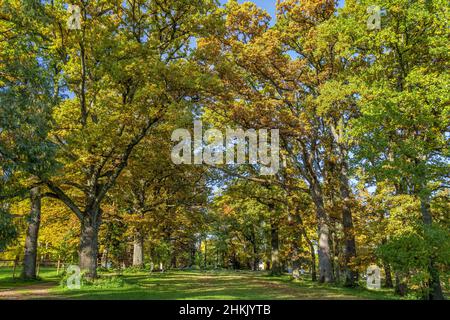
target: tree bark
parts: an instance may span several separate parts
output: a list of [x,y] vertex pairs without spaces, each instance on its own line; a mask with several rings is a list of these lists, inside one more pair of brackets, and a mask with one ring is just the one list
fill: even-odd
[[134,238],[133,255],[133,267],[142,268],[144,268],[144,244],[143,237],[140,231],[136,231]]
[[292,264],[292,273],[294,276],[294,277],[300,273],[301,262],[300,259],[301,248],[299,244],[300,243],[301,245],[301,239],[302,235],[301,233],[297,235],[298,237],[298,239],[294,239],[293,248],[293,252],[292,257],[293,255]]
[[271,224],[271,274],[274,275],[279,275],[283,272],[281,272],[281,267],[279,259],[279,229],[278,224],[272,221]]
[[314,184],[311,189],[312,197],[316,207],[316,214],[318,226],[318,243],[319,271],[319,283],[330,283],[334,282],[330,245],[330,232],[328,223],[328,219],[327,215],[325,211],[323,199],[321,191],[317,185],[318,184]]
[[353,260],[356,256],[356,246],[351,206],[351,191],[349,183],[348,147],[345,141],[344,128],[345,127],[343,118],[339,118],[339,123],[331,124],[330,129],[335,143],[335,147],[339,155],[338,167],[339,186],[340,194],[343,201],[342,214],[342,221],[344,236],[344,269],[345,277],[344,286],[349,287],[353,287],[357,284],[358,274],[355,268],[351,265]]
[[292,253],[292,273],[294,277],[294,278],[298,276],[300,272],[301,263],[300,258],[300,256],[301,252],[303,251],[301,246],[302,242],[302,238],[304,230],[303,231],[304,228],[301,217],[300,218],[300,213],[297,211],[295,215],[294,214],[295,223],[293,223],[294,230],[293,234]]
[[340,192],[343,199],[342,224],[344,233],[344,257],[345,279],[344,286],[348,287],[352,287],[356,286],[358,278],[358,274],[354,267],[351,266],[353,260],[356,256],[356,244],[355,240],[352,214],[351,207],[351,195],[348,178],[347,177],[348,171],[347,167],[346,160],[342,160],[345,162],[342,169],[340,176]]
[[331,232],[331,243],[333,260],[332,261],[332,266],[333,268],[335,281],[340,284],[341,278],[341,266],[340,259],[341,255],[340,244],[337,233],[335,232]]
[[252,269],[253,271],[257,271],[258,269],[258,261],[259,263],[258,254],[258,247],[256,242],[256,238],[253,232],[251,243],[252,245],[253,256],[252,263]]
[[101,220],[101,211],[100,209],[95,212],[89,212],[85,214],[81,222],[80,250],[79,253],[79,262],[81,271],[84,272],[86,277],[90,279],[95,279],[97,276],[97,267],[98,245],[98,236],[99,228]]
[[[383,263],[385,274],[385,287],[388,288],[392,288],[394,287],[392,277],[391,267],[389,263],[385,261],[383,261]],[[385,244],[387,241],[386,237],[382,239],[382,244]]]
[[385,287],[388,288],[393,288],[392,274],[391,271],[390,265],[388,263],[384,263],[385,279]]
[[205,246],[204,261],[204,268],[206,271],[207,267],[207,236],[205,236]]
[[316,261],[316,257],[313,245],[312,246],[312,242],[310,245],[311,263],[311,278],[313,282],[317,281]]
[[196,248],[195,241],[192,241],[190,253],[189,266],[191,269],[195,264],[195,262],[196,250],[197,252]]
[[173,250],[171,260],[171,267],[172,269],[176,269],[177,267],[177,257],[176,252],[177,251]]
[[301,215],[297,212],[297,214],[295,215],[297,223],[298,223],[301,229],[304,238],[308,245],[310,250],[311,260],[311,265],[310,263],[312,281],[317,281],[316,262],[316,257],[315,253],[314,246],[311,240],[310,240],[306,231],[306,228],[303,222]]
[[41,197],[39,187],[36,187],[30,190],[31,210],[28,219],[28,224],[25,242],[25,251],[23,265],[22,278],[27,279],[36,279],[36,270],[37,250],[38,236],[40,224],[41,208]]

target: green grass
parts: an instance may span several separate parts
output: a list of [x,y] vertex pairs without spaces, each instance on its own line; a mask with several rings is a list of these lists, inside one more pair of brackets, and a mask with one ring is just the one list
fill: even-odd
[[[196,300],[201,299],[237,299],[241,300],[250,299],[260,300],[285,299],[392,299],[396,298],[391,290],[370,291],[362,288],[352,289],[317,284],[305,278],[294,282],[287,275],[272,277],[263,272],[252,272],[212,271],[208,272],[196,271],[170,271],[163,273],[155,273],[139,272],[121,275],[122,280],[118,286],[116,281],[111,282],[112,286],[108,287],[108,281],[103,281],[97,286],[85,286],[78,290],[70,290],[60,287],[51,290],[52,294],[61,295],[70,299],[182,299]],[[116,277],[110,274],[103,274],[102,277]]]
[[[315,283],[305,277],[299,280],[292,281],[288,275],[276,276],[270,276],[263,272],[231,271],[170,271],[162,273],[152,273],[141,271],[120,274],[109,272],[100,272],[100,278],[92,285],[84,285],[80,290],[70,290],[59,285],[60,278],[54,268],[41,268],[39,275],[40,279],[35,281],[24,281],[19,278],[12,279],[12,268],[0,268],[0,291],[10,289],[23,293],[32,290],[33,285],[41,283],[54,283],[48,294],[52,297],[58,297],[66,299],[85,299],[94,300],[115,299],[119,300],[136,299],[182,299],[196,300],[201,299],[219,299],[244,300],[253,299],[257,300],[288,299],[398,299],[391,290],[372,291],[361,288],[352,289]],[[18,269],[16,275],[21,273]]]
[[15,274],[15,278],[13,278],[13,267],[0,267],[0,290],[10,289],[13,288],[27,286],[31,285],[35,283],[52,282],[58,282],[59,278],[56,272],[56,269],[52,267],[44,267],[40,268],[37,280],[24,280],[20,278],[21,268],[17,267]]

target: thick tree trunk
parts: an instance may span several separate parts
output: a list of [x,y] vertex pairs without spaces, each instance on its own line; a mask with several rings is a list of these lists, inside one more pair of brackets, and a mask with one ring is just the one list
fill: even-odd
[[84,272],[86,277],[90,279],[93,279],[97,277],[97,267],[98,245],[98,234],[101,221],[101,211],[86,213],[81,223],[80,249],[79,254],[79,262],[81,271]]
[[[442,289],[440,282],[440,278],[438,270],[435,265],[434,259],[430,256],[429,258],[428,271],[430,275],[429,286],[429,300],[444,300]],[[427,193],[421,195],[420,199],[421,203],[421,210],[423,221],[426,226],[431,227],[432,223],[432,216],[430,210],[430,195]]]
[[340,284],[341,278],[341,268],[340,259],[341,255],[340,244],[337,233],[332,231],[331,236],[331,246],[333,249],[332,254],[333,258],[332,263],[334,273],[335,281]]
[[318,243],[319,271],[319,283],[330,283],[334,282],[331,254],[330,245],[330,233],[327,214],[326,215],[322,194],[320,189],[319,191],[319,186],[316,184],[311,187],[312,193],[312,197],[316,207],[316,214],[318,226]]
[[292,251],[292,257],[293,255],[292,262],[292,273],[294,277],[296,277],[300,274],[301,260],[300,262],[301,246],[300,247],[301,243],[302,234],[300,233],[295,235]]
[[345,280],[344,285],[347,287],[354,287],[357,283],[358,278],[358,274],[355,268],[351,265],[353,260],[356,256],[356,245],[354,233],[354,229],[351,208],[351,194],[348,180],[347,175],[347,164],[345,163],[341,172],[340,179],[340,189],[341,195],[343,199],[343,203],[342,222],[344,234],[344,254]]
[[23,265],[22,278],[27,279],[36,279],[36,270],[37,248],[39,228],[40,224],[41,208],[41,197],[39,187],[36,187],[30,190],[31,208],[30,214],[28,220],[28,224],[25,242],[25,251]]
[[277,223],[273,222],[271,222],[271,274],[274,275],[280,275],[282,272],[280,263],[279,258],[279,228]]
[[144,268],[144,244],[143,237],[139,231],[137,231],[134,236],[133,257],[133,267],[142,268]]

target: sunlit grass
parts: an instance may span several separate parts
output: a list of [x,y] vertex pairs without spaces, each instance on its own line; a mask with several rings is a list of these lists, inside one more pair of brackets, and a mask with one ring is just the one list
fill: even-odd
[[38,280],[24,280],[20,278],[21,271],[21,267],[16,268],[15,277],[13,277],[13,268],[9,267],[0,267],[0,290],[24,286],[32,285],[33,283],[54,282],[58,282],[59,278],[57,274],[56,269],[52,267],[43,267],[39,269]]
[[[118,275],[124,279],[124,286],[117,288],[105,288],[83,287],[79,290],[71,290],[60,288],[53,289],[52,293],[61,294],[70,299],[185,299],[193,300],[204,299],[223,299],[240,300],[253,299],[257,300],[298,299],[395,299],[392,290],[371,291],[361,288],[351,289],[327,285],[321,285],[313,282],[306,278],[293,282],[287,274],[277,277],[268,276],[265,272],[245,272],[219,271],[215,272],[187,271],[170,271],[162,273],[137,272],[132,274]],[[101,276],[116,276],[111,274]]]
[[[305,300],[316,299],[398,299],[389,288],[376,291],[359,288],[352,289],[312,282],[307,276],[294,281],[288,275],[270,276],[266,272],[234,271],[170,271],[162,273],[150,273],[146,271],[127,272],[123,273],[115,272],[100,272],[100,276],[103,280],[99,281],[99,285],[85,286],[78,290],[71,290],[58,285],[60,278],[54,268],[41,268],[38,281],[24,281],[19,278],[20,270],[16,270],[17,278],[12,279],[12,268],[0,268],[0,290],[13,289],[40,283],[54,283],[54,287],[50,289],[50,295],[68,299],[140,299],[147,299],[158,300],[162,299],[197,300],[223,299],[236,300],[280,300],[301,299]],[[103,281],[109,277],[120,277],[122,281]]]

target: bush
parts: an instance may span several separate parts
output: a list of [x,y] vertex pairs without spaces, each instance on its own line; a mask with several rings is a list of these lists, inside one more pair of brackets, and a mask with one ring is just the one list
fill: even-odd
[[16,227],[13,222],[12,216],[7,212],[0,207],[0,252],[3,250],[17,238],[18,234],[17,228]]
[[[81,289],[92,288],[106,289],[117,288],[123,287],[125,283],[124,282],[122,276],[103,276],[93,280],[86,277],[84,273],[81,273],[80,284]],[[60,281],[60,287],[64,288],[68,288],[67,285],[69,278],[74,275],[65,273]]]
[[[437,268],[442,267],[445,271],[450,264],[450,238],[447,231],[437,226],[429,227],[418,224],[415,228],[392,238],[386,243],[380,246],[377,251],[378,255],[385,261],[391,264],[395,272],[401,275],[402,279],[408,286],[410,292],[409,295],[412,298],[423,298],[428,296],[428,285],[430,278],[428,269],[430,260],[432,258]],[[448,275],[441,272],[441,283],[446,280]]]

